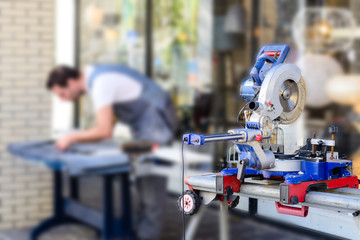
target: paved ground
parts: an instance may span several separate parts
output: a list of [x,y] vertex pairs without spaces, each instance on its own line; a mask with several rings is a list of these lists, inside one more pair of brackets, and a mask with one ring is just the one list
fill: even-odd
[[[314,240],[319,238],[312,237],[302,234],[293,232],[270,225],[262,223],[246,218],[231,215],[230,239],[255,240],[271,239],[284,240]],[[71,225],[66,225],[54,229],[44,234],[39,240],[99,240],[93,230],[81,226]],[[206,209],[196,236],[195,240],[215,240],[219,239],[218,235],[219,231],[218,216],[216,209]],[[181,239],[181,219],[177,212],[175,201],[174,197],[169,197],[167,209],[166,226],[162,236],[162,240],[172,240]],[[28,240],[29,229],[22,229],[2,232],[0,236],[0,240]]]
[[[247,218],[242,218],[237,215],[231,215],[230,226],[230,239],[255,240],[271,239],[282,240],[317,240],[322,238],[316,237],[312,237],[303,233],[297,233],[286,229],[282,229],[273,225],[263,223]],[[94,231],[83,226],[71,225],[65,225],[54,229],[53,229],[41,236],[40,240],[99,240]],[[181,215],[177,209],[176,198],[169,196],[166,207],[165,227],[162,236],[161,240],[172,240],[181,239],[182,234]],[[207,208],[205,211],[195,238],[197,240],[217,240],[219,232],[218,211],[212,208]],[[99,197],[93,189],[102,186],[95,186],[100,184],[95,180],[86,180],[84,187],[86,193],[83,197],[88,203],[97,206],[99,202]],[[13,230],[0,232],[0,240],[28,240],[29,229],[23,229],[19,230]],[[190,218],[186,218],[187,222]]]

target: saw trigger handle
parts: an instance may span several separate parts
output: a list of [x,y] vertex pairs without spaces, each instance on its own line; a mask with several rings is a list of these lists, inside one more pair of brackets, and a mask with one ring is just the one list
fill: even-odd
[[276,64],[284,62],[290,50],[290,49],[288,45],[265,45],[259,52],[257,56],[257,60],[258,59],[264,54],[270,56],[275,60]]
[[[259,86],[260,86],[265,77],[265,73],[272,67],[276,65],[284,62],[290,50],[290,49],[288,45],[265,45],[259,52],[257,56],[256,62],[250,73],[250,75],[254,82]],[[269,64],[264,64],[266,63],[272,63],[270,67]]]

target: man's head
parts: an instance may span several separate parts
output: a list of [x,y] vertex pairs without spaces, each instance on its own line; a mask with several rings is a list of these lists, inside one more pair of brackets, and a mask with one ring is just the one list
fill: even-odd
[[54,93],[63,100],[72,101],[77,99],[85,92],[84,84],[82,80],[81,72],[74,68],[66,66],[58,66],[53,69],[49,74],[46,85],[47,89],[51,90]]

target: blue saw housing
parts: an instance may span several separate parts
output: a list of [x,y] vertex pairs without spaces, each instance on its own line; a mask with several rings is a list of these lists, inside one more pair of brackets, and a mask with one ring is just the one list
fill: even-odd
[[[265,178],[270,178],[274,176],[285,178],[285,183],[292,184],[297,184],[308,181],[322,181],[351,176],[351,173],[346,169],[353,164],[350,160],[335,159],[330,161],[319,161],[319,159],[309,158],[294,154],[290,157],[285,159],[278,159],[275,161],[283,161],[287,162],[296,160],[301,162],[301,171],[279,171],[259,170],[255,170],[261,168],[261,164],[254,150],[251,146],[243,144],[236,144],[236,148],[240,151],[230,158],[237,160],[248,159],[249,163],[245,171],[245,175],[251,176],[254,175],[261,175]],[[221,174],[226,176],[233,175],[237,175],[238,169],[236,168],[229,168],[222,170]]]
[[253,100],[257,92],[259,91],[263,81],[268,71],[273,67],[284,62],[290,50],[289,45],[265,45],[260,51],[257,56],[257,61],[252,69],[250,73],[250,78],[244,80],[240,87],[240,96],[244,101],[249,102]]

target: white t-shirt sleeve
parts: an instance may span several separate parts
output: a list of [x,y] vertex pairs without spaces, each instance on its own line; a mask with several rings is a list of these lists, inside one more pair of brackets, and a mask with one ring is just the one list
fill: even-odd
[[95,111],[105,106],[112,105],[118,103],[134,100],[139,97],[141,93],[143,88],[141,84],[135,80],[125,75],[120,74],[116,73],[107,73],[99,76],[94,80],[91,92],[91,96],[94,104]]
[[101,108],[105,106],[112,105],[115,101],[116,89],[106,84],[106,78],[102,78],[104,77],[102,76],[98,77],[94,82],[94,86],[93,84],[91,93],[94,106],[95,110],[99,110]]

